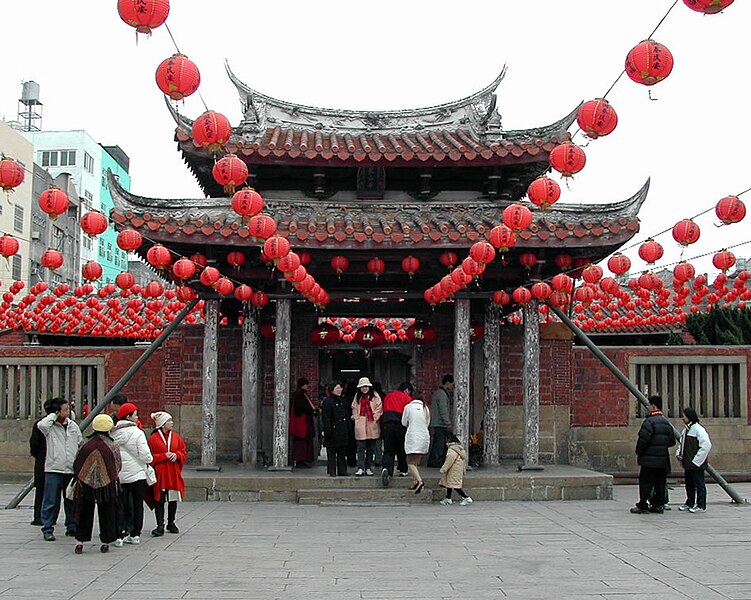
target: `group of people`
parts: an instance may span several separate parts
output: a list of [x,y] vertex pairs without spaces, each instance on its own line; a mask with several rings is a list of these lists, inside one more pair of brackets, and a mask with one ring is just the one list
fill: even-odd
[[413,476],[411,490],[420,495],[425,486],[419,467],[424,457],[429,456],[428,466],[441,468],[442,477],[438,484],[446,488],[446,498],[440,502],[445,505],[451,504],[453,489],[462,497],[461,505],[471,504],[472,500],[462,489],[467,463],[467,456],[457,437],[451,432],[450,405],[450,393],[453,388],[453,375],[445,375],[441,386],[434,394],[430,406],[418,397],[414,397],[414,386],[409,382],[402,383],[398,389],[381,397],[368,377],[361,377],[351,398],[346,397],[343,382],[333,381],[318,410],[310,396],[308,379],[301,378],[291,400],[290,430],[293,439],[292,456],[295,466],[309,466],[314,460],[313,434],[315,426],[315,417],[320,414],[321,440],[326,449],[328,476],[347,476],[354,441],[354,455],[355,477],[374,476],[377,444],[383,443],[380,460],[382,485],[387,488],[395,473],[394,462],[400,477]]
[[53,398],[44,404],[46,415],[35,423],[30,439],[30,451],[35,460],[35,496],[33,525],[41,526],[44,541],[55,541],[54,531],[62,501],[65,517],[65,535],[76,539],[75,554],[82,554],[85,542],[91,542],[95,511],[99,522],[100,552],[109,552],[109,545],[139,544],[143,526],[145,502],[155,511],[156,527],[151,533],[154,537],[165,534],[165,503],[168,511],[166,532],[180,533],[175,522],[178,502],[186,495],[181,470],[187,459],[187,449],[181,436],[174,431],[174,421],[169,413],[161,411],[150,414],[156,426],[147,439],[139,419],[137,406],[120,394],[111,401],[115,411],[110,414],[98,414],[91,422],[92,432],[85,441],[77,423],[71,418],[69,402],[61,398]]
[[677,443],[675,429],[662,411],[663,405],[661,396],[650,396],[648,399],[650,412],[643,422],[639,432],[636,448],[637,460],[640,466],[639,481],[639,501],[630,510],[633,514],[663,513],[668,502],[667,477],[671,469],[669,449],[678,443],[676,458],[683,467],[686,493],[686,500],[677,510],[693,513],[706,513],[706,493],[705,472],[708,458],[712,445],[707,431],[701,424],[696,410],[689,406],[682,409],[682,420],[685,425]]

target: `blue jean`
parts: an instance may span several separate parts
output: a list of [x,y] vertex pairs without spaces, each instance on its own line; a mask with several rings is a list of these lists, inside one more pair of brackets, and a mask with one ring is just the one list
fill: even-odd
[[366,469],[370,468],[375,444],[375,439],[369,439],[365,440],[357,440],[357,469]]
[[704,470],[700,469],[684,469],[684,475],[685,485],[687,496],[686,505],[691,506],[696,506],[699,508],[706,509],[706,487]]
[[45,472],[45,478],[44,493],[42,507],[42,521],[43,525],[42,530],[43,533],[53,533],[60,507],[60,499],[63,498],[63,503],[65,514],[65,524],[66,532],[71,532],[75,533],[76,529],[74,514],[74,506],[73,502],[64,497],[65,489],[72,478],[72,474],[67,474],[51,472]]

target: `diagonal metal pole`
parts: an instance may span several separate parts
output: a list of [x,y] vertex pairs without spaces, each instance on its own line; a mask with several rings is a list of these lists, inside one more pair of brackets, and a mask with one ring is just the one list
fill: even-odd
[[[83,432],[98,414],[105,410],[112,400],[150,357],[162,344],[192,310],[199,299],[191,299],[183,309],[152,343],[112,388],[107,393],[102,400],[90,411],[88,416],[78,425]],[[5,509],[14,509],[34,487],[34,481],[32,477],[5,507]]]
[[[558,308],[548,303],[549,307],[593,353],[623,384],[640,402],[643,406],[648,408],[649,402],[647,398],[592,341],[573,321]],[[743,505],[747,502],[711,465],[707,464],[706,470],[729,496],[736,503]],[[673,426],[674,434],[677,440],[680,440],[680,432]]]

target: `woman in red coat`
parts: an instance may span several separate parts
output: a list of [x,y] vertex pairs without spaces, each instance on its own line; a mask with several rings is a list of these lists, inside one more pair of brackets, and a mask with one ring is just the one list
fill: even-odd
[[161,411],[150,414],[156,426],[148,441],[151,452],[154,460],[152,464],[156,472],[157,482],[152,488],[154,499],[156,503],[155,512],[157,527],[151,532],[153,536],[163,536],[165,531],[164,520],[164,503],[168,502],[168,519],[166,528],[168,532],[178,534],[179,530],[175,524],[177,505],[185,496],[185,488],[182,476],[182,469],[187,459],[187,448],[181,436],[173,431],[174,423],[171,414]]

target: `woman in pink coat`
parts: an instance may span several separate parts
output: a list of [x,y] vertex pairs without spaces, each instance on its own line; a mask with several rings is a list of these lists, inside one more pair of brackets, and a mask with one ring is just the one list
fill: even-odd
[[355,395],[352,404],[352,419],[355,425],[355,436],[357,447],[357,470],[354,475],[358,477],[365,475],[374,476],[371,466],[375,441],[380,438],[380,419],[382,415],[382,398],[374,391],[371,383],[367,377],[361,377],[357,385],[358,390]]

